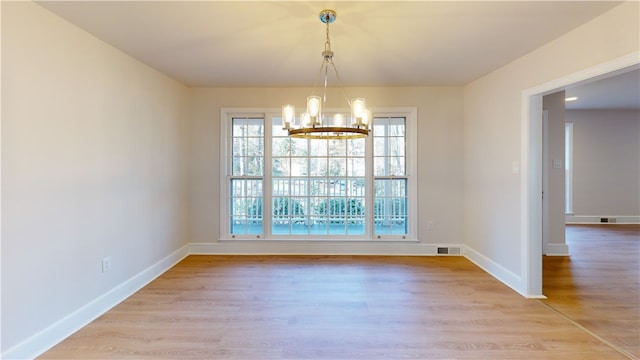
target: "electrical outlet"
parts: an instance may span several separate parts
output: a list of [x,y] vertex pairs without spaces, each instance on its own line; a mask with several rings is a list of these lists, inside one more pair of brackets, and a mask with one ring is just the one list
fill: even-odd
[[105,273],[111,270],[112,266],[112,262],[111,257],[106,257],[102,259],[102,272]]
[[433,230],[434,228],[434,222],[432,221],[427,221],[427,230]]

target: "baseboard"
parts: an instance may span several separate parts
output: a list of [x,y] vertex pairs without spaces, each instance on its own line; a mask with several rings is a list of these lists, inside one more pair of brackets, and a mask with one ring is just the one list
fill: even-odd
[[[386,243],[363,243],[289,242],[235,242],[199,243],[193,243],[184,246],[143,271],[105,293],[91,302],[17,345],[9,349],[1,355],[1,359],[31,359],[38,356],[91,322],[133,294],[168,270],[188,255],[306,255],[376,255],[399,256],[433,256],[437,255],[454,256],[464,254],[464,246],[457,244],[436,245],[411,242],[405,243],[392,242]],[[451,249],[459,253],[438,254],[438,250],[444,248]]]
[[[566,224],[604,224],[608,225],[623,224],[640,224],[640,216],[633,216],[611,215],[566,215],[565,220]],[[607,219],[604,222],[603,219]]]
[[348,242],[333,242],[287,241],[275,242],[253,241],[225,241],[214,243],[192,243],[189,247],[189,253],[195,255],[369,255],[392,256],[431,256],[438,255],[438,248],[446,247],[460,249],[460,256],[463,252],[463,245],[455,244],[440,245],[432,244],[424,244],[412,242],[405,243],[399,242],[380,243]]
[[525,287],[521,277],[512,272],[495,262],[470,247],[466,246],[464,256],[473,263],[498,280],[525,297],[531,297],[524,291]]
[[67,316],[8,350],[1,355],[1,359],[33,359],[85,326],[133,294],[165,272],[188,255],[188,246],[186,245],[129,279],[100,296]]
[[548,243],[550,244],[545,244],[544,249],[544,255],[549,256],[569,256],[569,249],[567,244],[557,243]]

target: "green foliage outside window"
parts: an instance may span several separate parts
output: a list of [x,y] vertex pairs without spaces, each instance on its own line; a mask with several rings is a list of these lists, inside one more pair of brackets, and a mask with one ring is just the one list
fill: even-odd
[[[304,208],[300,202],[294,199],[284,198],[274,198],[272,206],[272,214],[275,216],[286,216],[291,215],[296,216],[300,216],[304,215]],[[250,213],[262,217],[263,206],[262,199],[259,198],[252,201],[250,208]]]
[[[361,216],[365,214],[365,208],[361,200],[354,198],[332,198],[320,202],[313,213],[320,215],[328,215],[332,217],[332,222],[339,222],[343,221],[344,216]],[[377,218],[389,217],[396,218],[402,218],[407,215],[406,198],[385,199],[377,198],[374,203],[374,216]],[[293,216],[305,216],[304,206],[297,199],[281,198],[274,198],[272,205],[272,213],[274,217]],[[257,217],[262,217],[263,206],[261,198],[251,200],[249,208],[248,214]]]
[[[379,198],[375,200],[374,207],[374,213],[376,217],[380,216],[384,216],[385,214],[395,216],[405,216],[407,213],[406,203],[406,199],[402,198],[388,199]],[[391,212],[389,213],[385,207],[385,201],[390,202],[390,208]]]
[[285,215],[300,216],[304,215],[304,209],[301,203],[295,199],[283,198],[274,198],[273,203],[272,212],[274,216],[281,216]]
[[345,223],[345,217],[365,216],[365,207],[359,199],[353,198],[348,199],[342,198],[333,198],[321,201],[316,209],[316,214],[321,215],[328,215],[330,223]]

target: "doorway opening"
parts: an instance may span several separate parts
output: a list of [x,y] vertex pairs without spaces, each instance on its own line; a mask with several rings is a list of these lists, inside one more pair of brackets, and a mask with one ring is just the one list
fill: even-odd
[[546,298],[542,292],[542,268],[543,242],[542,229],[543,223],[542,184],[543,186],[542,167],[543,137],[542,124],[543,119],[542,96],[564,90],[573,86],[585,84],[620,74],[640,68],[640,53],[636,52],[538,86],[524,90],[522,94],[522,115],[521,167],[522,171],[521,184],[521,245],[522,271],[526,297],[532,298]]

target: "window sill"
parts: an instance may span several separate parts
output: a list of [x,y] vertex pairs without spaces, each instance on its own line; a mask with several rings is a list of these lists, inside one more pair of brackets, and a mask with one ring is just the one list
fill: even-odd
[[238,237],[234,238],[228,237],[224,237],[217,240],[220,242],[253,242],[266,243],[270,242],[279,243],[369,243],[373,244],[388,243],[420,243],[418,239],[409,237],[403,238],[401,236],[397,237],[365,238],[347,238],[349,239],[338,237],[308,238],[288,238],[274,237],[268,238],[260,236],[262,237]]

